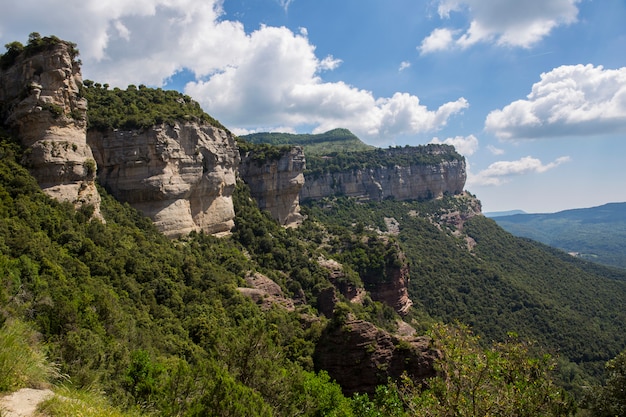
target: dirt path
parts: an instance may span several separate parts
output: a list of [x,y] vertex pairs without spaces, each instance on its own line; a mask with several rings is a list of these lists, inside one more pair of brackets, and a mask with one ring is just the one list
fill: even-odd
[[32,417],[38,404],[53,395],[54,395],[52,391],[48,389],[41,390],[28,388],[24,388],[4,397],[0,398],[0,408],[2,417]]

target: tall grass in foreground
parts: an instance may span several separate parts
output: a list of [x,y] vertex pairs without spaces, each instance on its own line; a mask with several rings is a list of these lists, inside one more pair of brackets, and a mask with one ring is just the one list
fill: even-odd
[[36,333],[28,324],[16,319],[9,319],[0,328],[0,392],[10,392],[26,387],[39,387],[60,376],[57,366],[48,361],[43,346],[39,341]]
[[143,415],[134,410],[121,412],[118,408],[112,407],[102,395],[96,392],[90,391],[79,391],[65,387],[55,389],[55,396],[46,400],[39,405],[38,410],[47,416],[54,417],[79,416],[84,417],[139,417]]

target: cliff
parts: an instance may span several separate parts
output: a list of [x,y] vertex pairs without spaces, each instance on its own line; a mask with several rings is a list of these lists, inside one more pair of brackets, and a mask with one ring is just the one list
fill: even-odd
[[[397,149],[377,150],[353,157],[357,161],[347,163],[341,159],[344,155],[324,157],[317,162],[322,162],[322,167],[305,174],[305,183],[300,194],[301,200],[316,199],[336,195],[342,195],[362,199],[378,201],[388,198],[401,200],[438,198],[446,194],[455,195],[462,192],[466,181],[466,167],[465,160],[457,154],[452,147],[441,145],[429,145],[425,147],[410,147]],[[374,154],[378,159],[365,163],[359,163],[358,158],[368,158]]]
[[271,214],[282,226],[294,226],[302,223],[302,217],[300,213],[299,196],[300,191],[305,182],[303,173],[306,163],[302,147],[291,147],[281,152],[277,157],[267,158],[260,158],[254,150],[246,153],[242,159],[239,173],[241,177],[250,187],[251,196],[256,200],[261,210],[268,210]]
[[234,225],[234,212],[232,196],[235,187],[237,170],[240,160],[234,137],[226,131],[213,126],[191,122],[176,122],[172,124],[159,124],[146,129],[126,130],[89,130],[88,139],[99,167],[98,180],[118,199],[128,203],[150,217],[163,233],[171,237],[181,236],[192,231],[202,231],[213,234],[229,232]]
[[[378,200],[393,198],[400,200],[433,198],[462,192],[466,180],[465,161],[452,147],[444,145],[382,149],[371,149],[364,145],[351,152],[336,152],[330,155],[315,154],[311,170],[307,171],[303,147],[256,145],[240,151],[231,133],[209,116],[190,98],[176,92],[132,87],[125,91],[87,82],[83,86],[75,45],[53,38],[34,37],[26,47],[10,49],[2,58],[0,93],[2,123],[15,131],[24,145],[29,148],[25,162],[44,191],[54,198],[76,204],[93,204],[98,218],[100,197],[95,186],[95,178],[118,199],[128,203],[150,217],[164,234],[173,238],[195,231],[217,234],[229,232],[234,225],[234,210],[232,197],[237,175],[247,183],[260,208],[268,211],[283,226],[295,226],[302,222],[299,205],[300,199],[317,199],[334,195],[344,195],[363,199]],[[309,147],[323,139],[341,149],[342,140],[359,141],[354,135],[344,138],[348,131],[339,130],[326,138],[308,137]],[[88,104],[85,96],[89,98],[91,128],[87,126]]]
[[[81,77],[79,64],[75,59],[77,53],[73,44],[53,38],[34,38],[23,51],[14,51],[3,56],[3,64],[0,70],[0,122],[15,132],[24,146],[30,148],[24,162],[38,182],[45,193],[58,200],[71,202],[78,206],[89,203],[95,207],[94,216],[99,217],[100,196],[95,186],[96,167],[91,150],[86,141],[87,124],[86,120],[87,102],[80,94]],[[7,62],[7,57],[11,57],[13,62]]]

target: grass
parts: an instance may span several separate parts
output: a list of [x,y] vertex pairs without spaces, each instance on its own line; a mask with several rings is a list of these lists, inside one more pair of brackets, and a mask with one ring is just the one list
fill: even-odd
[[81,417],[138,417],[146,415],[134,410],[124,411],[109,404],[104,396],[98,392],[81,390],[76,390],[66,387],[61,387],[54,390],[56,395],[41,403],[38,408],[38,411],[50,417],[80,416]]
[[38,339],[38,334],[26,323],[19,320],[7,320],[0,329],[0,392],[11,392],[26,387],[38,388],[61,376],[56,365],[48,361],[45,352],[45,348]]

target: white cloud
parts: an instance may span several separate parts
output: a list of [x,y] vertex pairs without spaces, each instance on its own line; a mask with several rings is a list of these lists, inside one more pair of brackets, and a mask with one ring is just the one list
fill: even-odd
[[476,174],[468,175],[467,186],[497,186],[508,182],[512,177],[517,176],[531,174],[541,174],[557,167],[562,164],[570,161],[570,157],[566,156],[557,158],[555,161],[545,164],[539,159],[528,156],[515,161],[499,161],[492,164],[484,170]]
[[488,150],[494,155],[501,155],[505,153],[505,151],[490,144],[487,147]]
[[577,19],[578,11],[577,4],[582,0],[438,0],[438,8],[439,16],[443,19],[448,19],[452,13],[461,13],[468,16],[469,28],[456,38],[453,37],[457,31],[442,28],[436,29],[424,40],[419,48],[422,53],[426,53],[456,47],[466,48],[479,42],[493,42],[499,45],[529,48],[544,38],[555,28],[561,25],[574,23]]
[[465,156],[470,156],[474,154],[478,148],[479,142],[477,138],[473,134],[468,136],[457,136],[452,138],[448,138],[442,141],[438,138],[433,138],[430,143],[437,144],[445,144],[454,146],[457,151],[461,154]]
[[340,66],[342,62],[343,61],[339,59],[335,59],[332,55],[330,55],[325,58],[319,63],[318,68],[320,70],[333,70]]
[[421,44],[418,48],[422,54],[430,53],[432,52],[449,49],[454,43],[454,37],[455,31],[449,29],[443,28],[437,28],[427,37],[423,40]]
[[411,63],[407,61],[402,61],[400,65],[398,71],[402,71],[411,67]]
[[502,139],[540,138],[559,136],[583,136],[622,132],[626,131],[626,67],[614,70],[605,69],[601,66],[584,65],[558,67],[547,73],[541,74],[541,80],[533,85],[532,90],[525,100],[518,100],[499,110],[492,111],[486,118],[485,129]]
[[[373,93],[342,82],[323,82],[321,72],[336,69],[342,60],[330,56],[318,58],[304,28],[295,33],[284,27],[263,26],[248,34],[240,22],[223,19],[222,0],[139,0],[131,2],[124,0],[85,0],[69,3],[64,0],[21,0],[0,15],[0,32],[6,43],[16,40],[26,41],[25,22],[43,35],[52,34],[77,43],[81,53],[84,78],[124,88],[129,84],[161,86],[175,74],[185,69],[195,76],[195,81],[187,85],[186,92],[200,102],[205,110],[231,129],[254,129],[258,126],[284,126],[291,129],[301,126],[314,127],[316,132],[344,126],[370,142],[390,142],[394,135],[410,135],[436,131],[446,125],[450,117],[469,107],[464,97],[431,109],[420,103],[419,97],[405,93],[396,93],[390,97],[375,97]],[[286,9],[294,1],[282,0],[279,4]]]

